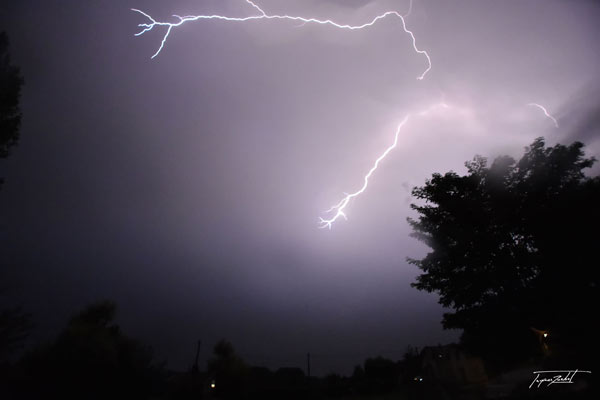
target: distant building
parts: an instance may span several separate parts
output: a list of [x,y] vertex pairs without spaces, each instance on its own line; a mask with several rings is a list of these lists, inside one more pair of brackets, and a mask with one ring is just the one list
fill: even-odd
[[469,355],[462,350],[458,345],[454,344],[440,346],[431,346],[423,348],[421,355],[421,360],[424,378],[427,380],[447,384],[469,385],[474,384],[482,384],[487,382],[487,375],[481,358]]

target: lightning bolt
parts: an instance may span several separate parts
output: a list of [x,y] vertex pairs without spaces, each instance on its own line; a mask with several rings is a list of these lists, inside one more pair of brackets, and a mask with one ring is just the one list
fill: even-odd
[[379,164],[388,154],[392,150],[397,146],[399,134],[403,127],[407,122],[410,115],[407,115],[400,123],[396,131],[393,142],[376,160],[374,164],[367,174],[365,175],[362,187],[354,193],[348,194],[338,203],[329,209],[327,213],[335,211],[335,214],[329,219],[320,218],[320,227],[325,228],[326,227],[330,229],[336,220],[341,217],[347,219],[344,210],[352,198],[356,197],[363,193],[368,188],[369,179],[379,166]]
[[553,116],[549,114],[545,107],[539,104],[535,103],[528,103],[527,106],[533,106],[538,108],[542,110],[546,117],[552,120],[556,128],[559,128],[558,122],[557,121]]
[[426,50],[420,50],[416,44],[416,38],[412,31],[407,29],[404,17],[399,13],[395,11],[388,11],[375,17],[369,22],[359,25],[340,24],[328,19],[324,20],[286,15],[268,14],[261,8],[251,0],[244,0],[256,10],[260,14],[244,17],[231,17],[220,15],[198,15],[186,16],[172,15],[178,20],[175,22],[165,22],[157,21],[146,13],[138,9],[130,9],[133,11],[141,14],[149,20],[149,23],[142,23],[137,26],[143,29],[134,36],[140,36],[158,26],[162,26],[167,28],[160,45],[157,51],[153,54],[151,58],[155,58],[163,49],[172,30],[182,25],[187,22],[212,19],[230,22],[244,22],[263,19],[272,20],[276,19],[281,20],[301,21],[301,26],[308,23],[312,23],[324,25],[329,25],[339,29],[358,30],[370,27],[374,25],[379,21],[389,16],[396,16],[401,22],[403,30],[412,38],[412,46],[415,52],[426,57],[428,63],[427,68],[416,78],[421,81],[432,68],[430,57]]
[[[355,192],[349,194],[344,192],[345,197],[339,202],[326,211],[326,213],[330,213],[335,212],[331,218],[327,219],[319,217],[320,228],[327,228],[331,229],[333,225],[339,218],[348,219],[344,211],[351,200],[364,192],[367,188],[371,177],[385,157],[397,146],[399,135],[405,125],[411,116],[409,113],[400,123],[395,133],[393,142],[376,160],[372,167],[364,177],[363,186]],[[447,104],[443,102],[434,105],[420,112],[416,113],[416,116],[422,117],[427,116],[434,111],[441,108],[446,109],[451,107]]]

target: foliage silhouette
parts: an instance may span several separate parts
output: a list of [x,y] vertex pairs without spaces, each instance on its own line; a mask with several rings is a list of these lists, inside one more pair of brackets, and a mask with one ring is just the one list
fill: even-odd
[[113,321],[116,310],[116,305],[108,300],[90,306],[72,318],[64,330],[55,341],[36,349],[24,357],[17,366],[12,388],[15,398],[76,398],[80,399],[121,398],[144,399],[162,390],[157,386],[162,380],[162,369],[152,364],[152,351],[137,341],[123,334],[118,326]]
[[[18,142],[21,119],[21,113],[19,105],[21,90],[24,82],[19,69],[11,64],[9,52],[9,42],[7,33],[2,31],[0,35],[0,159],[8,157],[11,149]],[[7,368],[16,352],[21,348],[32,327],[31,315],[25,312],[18,307],[8,308],[0,309],[0,369],[0,374],[5,375],[3,369]],[[0,176],[0,190],[4,180]]]
[[[10,153],[10,149],[17,144],[19,137],[19,133],[21,122],[21,111],[19,105],[21,90],[24,82],[19,69],[11,64],[9,53],[9,42],[7,32],[0,32],[0,158],[6,158]],[[0,186],[2,182],[0,179]]]
[[[585,347],[592,345],[593,333],[589,326],[592,305],[598,302],[598,270],[595,266],[597,234],[600,218],[600,178],[585,177],[583,170],[592,166],[596,159],[584,157],[583,144],[578,142],[565,146],[546,147],[543,138],[538,138],[528,147],[518,162],[507,156],[497,157],[489,167],[485,158],[478,156],[466,164],[468,174],[463,177],[452,171],[443,175],[436,173],[421,187],[414,188],[412,194],[421,202],[410,205],[418,214],[418,219],[407,219],[413,230],[412,236],[428,245],[432,250],[422,259],[407,259],[423,271],[412,286],[420,290],[439,293],[439,303],[455,312],[444,314],[443,327],[463,329],[462,342],[472,350],[499,364],[516,362],[540,353],[540,344],[548,346],[555,356],[586,359]],[[550,332],[542,344],[531,328]]]
[[244,362],[236,353],[231,343],[223,339],[215,345],[213,350],[214,356],[208,363],[208,374],[212,376],[215,383],[215,392],[218,397],[223,398],[237,398],[245,391],[246,381],[248,374],[248,367]]
[[31,314],[25,313],[20,307],[16,307],[0,310],[0,364],[6,363],[10,362],[10,358],[20,349],[23,347],[23,343],[28,336],[32,327]]

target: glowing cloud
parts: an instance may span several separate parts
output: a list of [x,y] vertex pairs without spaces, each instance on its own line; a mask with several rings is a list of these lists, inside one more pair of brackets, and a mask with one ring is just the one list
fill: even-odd
[[[424,50],[419,49],[416,44],[416,38],[412,31],[407,29],[405,19],[412,11],[413,1],[410,0],[408,10],[404,16],[395,11],[388,11],[374,17],[368,22],[357,25],[341,24],[328,19],[323,20],[290,15],[268,14],[259,6],[251,0],[244,0],[257,14],[244,17],[232,17],[221,15],[193,15],[185,16],[173,15],[177,20],[173,22],[165,22],[157,21],[148,14],[138,9],[131,9],[147,18],[149,22],[137,24],[142,30],[134,35],[140,36],[156,27],[164,27],[166,30],[158,48],[151,58],[155,58],[163,49],[172,30],[188,22],[203,20],[217,20],[229,22],[247,22],[257,20],[287,20],[300,23],[295,27],[301,27],[309,23],[325,25],[340,29],[351,30],[360,30],[373,26],[379,21],[389,16],[399,18],[405,33],[411,37],[413,50],[427,59],[427,68],[416,78],[421,81],[432,68],[432,64],[429,54]],[[396,131],[393,142],[375,161],[372,167],[363,178],[363,183],[359,190],[349,194],[344,192],[345,197],[325,213],[332,214],[331,218],[319,218],[320,228],[330,228],[341,217],[347,219],[345,211],[350,201],[364,192],[367,188],[371,177],[385,158],[397,145],[400,132],[412,115],[408,114],[400,123]],[[428,116],[434,111],[440,108],[450,108],[443,102],[413,114],[418,117]],[[542,110],[547,118],[551,119],[558,129],[558,122],[542,105],[535,103],[529,103],[528,106],[533,106]]]

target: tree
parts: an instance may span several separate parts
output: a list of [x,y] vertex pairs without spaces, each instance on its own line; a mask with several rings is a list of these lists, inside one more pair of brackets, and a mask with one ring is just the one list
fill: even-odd
[[[9,48],[8,35],[4,32],[0,32],[0,159],[5,158],[10,154],[10,149],[18,142],[21,119],[19,104],[21,89],[24,81],[17,67],[11,65],[8,49]],[[19,306],[12,308],[5,308],[0,310],[0,365],[11,362],[11,357],[21,348],[31,329],[30,314],[23,312]],[[0,189],[4,181],[0,177]]]
[[89,306],[72,318],[56,340],[35,349],[24,357],[17,366],[11,389],[17,398],[82,398],[91,399],[124,398],[141,399],[150,398],[162,390],[161,385],[163,373],[159,366],[154,365],[151,349],[137,341],[123,334],[119,326],[113,323],[117,305],[109,301],[103,301]]
[[367,358],[364,363],[364,371],[366,380],[369,388],[372,393],[387,393],[397,388],[399,381],[399,367],[397,363],[389,359],[379,356],[374,358]]
[[418,349],[410,346],[408,346],[406,350],[400,363],[402,373],[401,376],[403,383],[406,384],[413,383],[416,378],[422,376],[422,360]]
[[[19,137],[19,132],[21,121],[21,113],[19,105],[21,90],[24,81],[18,68],[12,65],[10,61],[8,35],[4,32],[0,32],[0,158],[6,158],[10,153],[10,149],[17,144]],[[0,186],[2,182],[0,179]]]
[[208,367],[208,372],[214,379],[215,387],[215,391],[218,397],[223,398],[239,398],[245,390],[246,382],[246,378],[248,374],[248,367],[241,358],[236,353],[232,344],[226,340],[222,339],[213,348],[214,357],[209,360]]
[[418,214],[418,219],[407,219],[413,230],[412,235],[432,249],[423,259],[407,259],[423,271],[412,286],[420,290],[439,293],[439,303],[455,312],[443,314],[443,327],[463,329],[462,341],[474,351],[496,361],[514,362],[530,356],[541,348],[533,330],[547,333],[543,344],[563,355],[584,356],[583,346],[591,346],[593,333],[589,327],[592,304],[598,304],[598,270],[595,266],[597,238],[594,234],[600,225],[600,178],[585,177],[583,170],[592,166],[596,159],[584,157],[583,144],[576,142],[568,146],[558,145],[546,148],[543,138],[537,138],[518,162],[507,156],[497,157],[489,167],[486,159],[478,155],[466,165],[468,174],[463,177],[452,171],[443,175],[436,173],[421,187],[414,188],[412,194],[422,203],[410,205]]
[[0,364],[9,362],[11,357],[20,349],[22,348],[25,340],[29,334],[32,327],[31,319],[31,315],[22,311],[20,307],[15,308],[0,310]]

